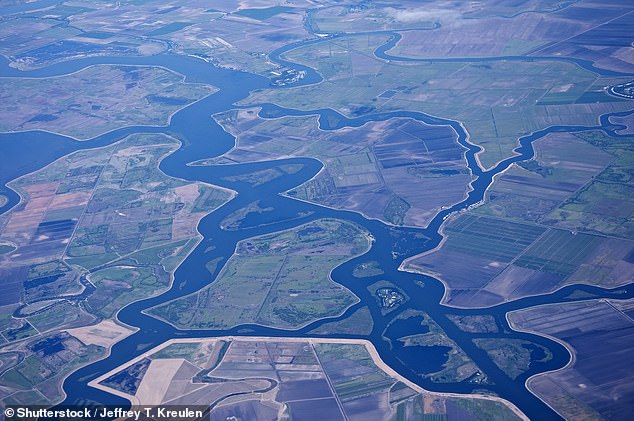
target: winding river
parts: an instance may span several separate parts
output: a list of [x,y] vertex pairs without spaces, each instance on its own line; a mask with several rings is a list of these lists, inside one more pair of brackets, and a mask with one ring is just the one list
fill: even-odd
[[[89,381],[169,339],[236,335],[284,337],[320,336],[307,332],[325,323],[344,319],[361,307],[367,306],[375,322],[370,335],[326,335],[330,337],[368,339],[374,344],[383,360],[405,377],[429,390],[462,393],[487,390],[511,401],[530,417],[541,420],[560,419],[559,415],[526,389],[524,381],[534,374],[564,367],[571,356],[561,344],[540,336],[512,331],[505,319],[506,312],[541,304],[571,301],[570,294],[577,290],[586,291],[586,300],[601,297],[622,299],[634,297],[634,284],[611,290],[582,285],[569,286],[550,294],[526,298],[485,309],[456,309],[439,304],[445,288],[437,279],[398,270],[404,259],[436,247],[442,239],[439,230],[447,215],[481,201],[494,176],[516,162],[529,159],[533,156],[532,142],[552,132],[571,132],[592,129],[602,130],[611,136],[619,137],[616,131],[623,127],[608,122],[609,115],[602,116],[600,124],[594,127],[572,126],[553,126],[521,138],[517,153],[489,170],[481,170],[474,157],[480,148],[467,142],[466,132],[458,122],[407,111],[373,114],[351,119],[338,114],[328,109],[305,111],[285,109],[273,104],[262,104],[261,116],[319,115],[321,129],[330,130],[398,117],[412,118],[432,125],[451,126],[458,134],[458,141],[467,149],[466,158],[473,175],[472,190],[464,201],[440,212],[425,229],[399,228],[366,218],[357,213],[330,209],[295,200],[280,194],[307,181],[320,171],[322,164],[315,159],[297,158],[257,163],[216,166],[191,166],[187,163],[221,155],[234,146],[234,139],[211,118],[212,114],[235,108],[233,104],[245,98],[255,89],[271,88],[268,79],[251,74],[217,68],[195,58],[171,55],[148,57],[98,57],[73,60],[30,71],[20,71],[10,68],[6,60],[0,62],[0,76],[41,78],[67,74],[95,64],[119,64],[161,66],[185,75],[188,82],[200,82],[216,86],[219,91],[179,111],[165,127],[135,126],[118,129],[81,143],[68,137],[40,131],[0,134],[0,184],[9,201],[0,211],[5,212],[18,202],[19,196],[5,186],[10,180],[39,169],[58,158],[77,150],[109,145],[133,133],[165,133],[182,140],[182,146],[162,161],[160,167],[167,175],[219,185],[239,192],[235,198],[202,220],[198,228],[205,238],[177,269],[172,287],[163,294],[129,304],[118,313],[119,320],[140,330],[112,347],[109,357],[77,370],[65,380],[66,404],[89,401],[125,405],[123,399],[86,386]],[[181,330],[145,314],[146,309],[199,290],[207,284],[206,262],[220,258],[214,278],[232,254],[238,241],[254,236],[290,228],[319,218],[337,218],[355,223],[371,233],[376,240],[368,252],[337,267],[332,273],[332,278],[355,293],[362,300],[340,316],[321,320],[297,330],[274,329],[257,325],[243,325],[227,330]],[[464,382],[440,384],[424,379],[411,363],[412,357],[401,348],[393,348],[383,335],[391,336],[388,326],[397,316],[408,309],[425,311],[487,375],[494,385],[483,385]],[[514,381],[492,362],[485,352],[474,345],[472,335],[459,330],[447,317],[452,314],[467,315],[486,314],[494,316],[503,333],[489,334],[488,337],[523,339],[548,348],[554,357],[547,362],[534,361],[527,372]],[[380,279],[385,279],[399,286],[410,299],[388,315],[384,315],[366,286]],[[246,224],[236,231],[223,231],[219,223],[228,215],[257,200],[263,208],[273,208],[263,216],[269,224],[252,226]],[[290,163],[302,165],[298,172],[255,186],[229,177],[277,167]],[[307,73],[299,84],[318,83],[322,78],[313,69],[283,60],[280,55],[293,48],[322,40],[289,45],[271,54],[271,59]],[[361,281],[351,275],[356,264],[370,260],[377,261],[384,274]],[[377,56],[392,60],[397,59],[385,53],[396,43],[397,33],[376,51]],[[400,326],[399,336],[418,333],[415,325]],[[437,359],[438,355],[420,353],[415,359]],[[568,58],[587,69],[588,63]]]

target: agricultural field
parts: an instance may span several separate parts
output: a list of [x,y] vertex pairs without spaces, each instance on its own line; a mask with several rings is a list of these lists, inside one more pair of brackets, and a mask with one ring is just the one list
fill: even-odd
[[[163,42],[150,39],[142,39],[127,33],[121,33],[80,27],[79,19],[97,10],[87,5],[91,2],[82,2],[82,6],[69,6],[61,2],[55,6],[20,14],[8,19],[3,19],[0,25],[1,53],[10,59],[12,68],[30,69],[44,66],[64,60],[108,54],[121,56],[150,55],[165,52],[168,46]],[[60,25],[60,20],[78,19],[77,25]],[[100,26],[105,26],[103,21]]]
[[300,47],[285,53],[284,58],[309,66],[315,66],[325,80],[315,85],[284,90],[265,90],[254,93],[240,104],[249,105],[270,102],[289,108],[305,110],[331,108],[349,117],[354,117],[379,112],[402,110],[418,111],[463,122],[472,142],[484,148],[479,157],[482,166],[487,169],[503,159],[512,155],[519,137],[553,125],[597,125],[599,115],[629,109],[631,105],[625,100],[620,100],[603,93],[603,88],[626,79],[600,77],[571,63],[555,61],[539,61],[504,60],[485,62],[400,62],[380,60],[371,54],[375,48],[388,41],[390,35],[372,34],[328,40]]
[[457,142],[455,132],[448,126],[431,126],[411,119],[397,118],[376,122],[369,122],[357,128],[352,127],[335,130],[321,130],[316,116],[290,117],[267,119],[258,116],[258,108],[231,111],[213,116],[225,129],[236,137],[236,147],[220,157],[205,161],[198,164],[223,164],[260,161],[290,157],[313,157],[324,163],[325,169],[311,180],[288,192],[289,196],[336,208],[358,211],[365,215],[397,225],[425,226],[440,208],[464,199],[471,177],[464,158],[464,149]]
[[634,186],[631,174],[634,167],[634,157],[631,138],[613,138],[595,130],[573,134],[563,133],[550,134],[534,143],[535,158],[512,166],[495,180],[484,204],[450,221],[444,229],[447,239],[437,250],[410,260],[410,267],[439,277],[451,288],[445,300],[457,306],[487,306],[525,296],[550,292],[567,284],[584,283],[607,287],[614,287],[630,282],[634,274],[631,252],[634,248],[632,221],[634,203],[629,192]]
[[609,167],[615,161],[615,156],[580,139],[578,135],[567,133],[552,133],[533,143],[535,157],[531,160],[512,165],[510,169],[498,177],[487,195],[486,203],[478,208],[476,212],[483,214],[521,221],[543,222],[546,215],[558,207],[582,187]]
[[508,220],[475,215],[468,213],[452,220],[445,228],[446,240],[438,250],[408,260],[408,269],[429,274],[442,280],[449,288],[444,299],[447,303],[460,307],[486,307],[527,296],[548,293],[571,283],[587,283],[600,286],[613,287],[630,282],[634,273],[634,265],[628,256],[634,246],[631,241],[609,238],[534,225],[516,223]]
[[[424,30],[401,32],[402,37],[393,49],[386,51],[391,56],[417,59],[424,58],[472,58],[522,55],[548,42],[543,36],[545,29],[539,25],[543,17],[536,15],[524,15],[511,19],[459,19],[462,28],[457,32],[452,26],[443,26],[433,31]],[[513,33],[513,38],[508,37],[508,33]],[[518,24],[524,25],[518,31]]]
[[[18,351],[15,346],[3,348],[2,352],[3,370],[0,376],[0,400],[4,405],[13,404],[29,404],[60,401],[64,397],[61,385],[65,377],[76,369],[105,355],[106,349],[100,346],[91,344],[87,345],[73,336],[65,332],[59,332],[48,335],[41,336]],[[29,351],[25,358],[11,358],[12,355],[24,355],[24,351]]]
[[365,2],[362,7],[348,6],[325,8],[311,14],[311,26],[314,31],[340,33],[352,31],[390,30],[400,30],[401,40],[387,53],[394,56],[419,59],[432,58],[464,58],[497,57],[526,55],[531,56],[562,56],[584,59],[594,62],[597,67],[630,73],[634,67],[634,58],[629,47],[633,39],[631,21],[627,18],[628,11],[620,0],[604,1],[580,1],[564,2],[553,0],[537,0],[511,3],[503,1],[453,3],[450,9],[440,2],[430,2],[423,7],[416,1],[401,8],[394,8],[381,3]]
[[521,419],[506,401],[468,395],[461,397],[434,393],[421,389],[399,376],[382,362],[374,349],[367,341],[354,340],[249,338],[245,337],[169,341],[100,377],[91,383],[100,389],[121,395],[138,404],[211,404],[211,419],[229,419],[236,417],[263,420],[273,420],[285,417],[304,419],[317,411],[324,417],[332,420],[355,419],[381,419],[506,420]]
[[[168,177],[158,169],[159,160],[178,146],[177,141],[164,135],[134,135],[105,148],[76,152],[55,162],[44,169],[10,183],[24,198],[23,203],[0,218],[0,238],[15,245],[18,250],[0,257],[0,270],[11,274],[16,284],[5,285],[8,300],[17,289],[17,298],[23,293],[30,302],[56,298],[78,293],[81,288],[80,275],[86,276],[97,288],[102,288],[109,305],[116,296],[119,303],[133,301],[131,294],[143,296],[169,285],[169,273],[195,243],[198,236],[196,225],[203,216],[231,198],[233,193],[202,183],[191,183]],[[97,297],[88,297],[89,308],[98,313]]]
[[634,39],[633,35],[634,25],[619,1],[614,0],[607,3],[601,2],[592,2],[590,8],[585,5],[574,6],[562,14],[571,16],[575,20],[584,22],[591,27],[586,31],[582,31],[564,39],[564,41],[533,51],[533,55],[561,55],[574,57],[592,61],[599,67],[618,71],[631,72],[634,68],[634,60],[631,50],[631,44]]
[[551,336],[563,341],[571,348],[575,356],[571,365],[565,369],[531,378],[528,383],[529,388],[567,419],[626,419],[634,409],[634,384],[632,380],[632,365],[628,362],[633,346],[634,324],[631,319],[633,300],[620,301],[616,300],[591,300],[593,301],[540,306],[509,313],[508,318],[513,328]]
[[634,239],[634,228],[630,217],[634,212],[634,203],[631,199],[634,185],[634,155],[633,138],[615,138],[598,131],[589,131],[574,134],[560,133],[548,135],[534,144],[536,154],[534,159],[514,165],[497,179],[487,196],[487,202],[476,210],[477,213],[521,221],[529,221],[570,230],[629,239]]
[[95,325],[85,326],[67,330],[68,333],[78,339],[83,343],[87,345],[96,345],[107,348],[132,333],[132,330],[119,324],[118,324],[111,319],[106,319]]
[[200,84],[184,83],[184,77],[164,68],[131,66],[96,65],[65,76],[36,79],[16,78],[0,78],[0,127],[0,131],[46,130],[84,140],[121,127],[135,125],[166,125],[171,115],[179,109],[216,91],[213,87]]
[[409,31],[401,33],[402,38],[388,54],[410,58],[483,57],[515,56],[520,55],[576,57],[593,61],[598,67],[630,73],[634,67],[634,59],[629,48],[632,38],[632,28],[620,1],[601,1],[563,2],[552,0],[514,3],[501,1],[472,3],[467,2],[451,7],[451,14],[444,10],[427,7],[424,11],[432,18],[436,18],[442,25],[433,31]]
[[400,7],[386,6],[380,3],[368,2],[362,5],[346,5],[321,8],[310,12],[308,23],[313,31],[320,34],[366,32],[381,30],[433,29],[442,13],[435,14],[422,8],[417,9],[418,2],[413,1],[400,3]]
[[585,231],[619,238],[634,239],[634,222],[632,218],[634,211],[634,137],[628,137],[616,139],[608,136],[601,132],[580,132],[577,137],[609,153],[613,158],[612,162],[600,173],[557,207],[543,217],[541,222],[576,231]]
[[[628,298],[634,277],[634,6],[627,0],[336,1],[196,0],[3,0],[0,9],[0,158],[0,301],[0,408],[9,404],[53,406],[65,401],[80,405],[117,396],[135,405],[202,406],[217,420],[348,420],[497,421],[557,418],[551,409],[567,420],[626,419],[634,412],[633,337],[634,299]],[[197,180],[217,180],[223,187]]]
[[[211,9],[208,4],[198,1],[173,5],[155,0],[132,4],[113,1],[84,1],[80,5],[61,3],[51,7],[20,14],[17,18],[0,22],[0,37],[3,41],[0,52],[10,58],[12,66],[24,69],[41,67],[64,60],[103,55],[120,56],[146,56],[174,52],[178,54],[194,56],[227,68],[238,68],[271,76],[272,72],[279,71],[281,67],[268,60],[266,54],[287,43],[304,39],[309,36],[302,26],[303,12],[312,5],[307,2],[293,2],[292,6],[261,7],[260,2],[240,2],[228,1],[216,2]],[[60,20],[71,21],[70,25],[59,25]]]
[[[0,237],[2,242],[14,245],[14,251],[0,255],[0,277],[12,281],[3,283],[2,290],[0,333],[3,342],[0,356],[15,354],[35,359],[32,347],[43,338],[55,337],[65,328],[80,344],[72,341],[74,350],[85,352],[63,366],[50,366],[53,372],[44,383],[46,402],[56,402],[60,397],[59,383],[67,373],[105,353],[108,347],[123,334],[106,320],[122,307],[131,302],[163,290],[169,286],[172,272],[198,241],[197,224],[202,217],[230,199],[233,193],[206,184],[187,182],[166,176],[158,168],[159,161],[178,146],[178,141],[163,135],[133,135],[111,146],[72,153],[41,170],[9,183],[23,198],[22,203],[0,217]],[[41,381],[31,377],[28,383],[15,374],[3,380],[5,386],[26,390]]]
[[367,234],[355,225],[338,220],[321,219],[289,230],[251,238],[238,243],[236,250],[216,280],[198,292],[153,308],[150,313],[181,328],[192,329],[224,329],[247,323],[251,323],[282,328],[297,328],[324,317],[339,315],[358,300],[351,291],[333,282],[329,274],[336,266],[366,251],[370,244]]
[[[0,22],[0,39],[4,40],[0,52],[10,58],[13,66],[23,68],[40,67],[58,61],[105,54],[124,56],[161,54],[170,51],[195,56],[229,68],[238,68],[270,75],[280,69],[265,56],[282,45],[312,37],[301,22],[307,14],[307,28],[318,34],[363,32],[381,30],[402,30],[403,38],[392,53],[412,57],[458,57],[501,56],[527,53],[564,55],[595,60],[603,67],[619,70],[631,70],[633,60],[626,47],[630,32],[626,18],[617,19],[624,12],[619,1],[601,2],[583,1],[583,5],[539,0],[510,5],[506,2],[496,2],[455,4],[448,10],[444,4],[434,2],[422,8],[418,2],[403,2],[393,5],[371,1],[356,5],[342,6],[333,1],[321,1],[317,10],[313,2],[299,1],[280,6],[256,1],[246,2],[223,1],[215,3],[213,9],[200,2],[190,2],[185,5],[168,5],[153,0],[138,4],[86,1],[80,5],[61,3],[45,9],[37,9]],[[568,40],[554,47],[540,48],[563,38]],[[70,21],[70,25],[59,25],[59,20]],[[607,34],[619,34],[606,40]],[[601,28],[590,30],[607,21]],[[512,34],[513,42],[505,42]]]

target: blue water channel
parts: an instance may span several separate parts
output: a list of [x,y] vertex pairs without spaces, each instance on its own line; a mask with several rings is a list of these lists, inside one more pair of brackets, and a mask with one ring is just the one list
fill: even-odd
[[[372,114],[356,118],[348,118],[328,109],[305,111],[287,109],[271,104],[262,104],[261,116],[319,115],[321,129],[333,130],[396,117],[412,118],[432,125],[452,127],[458,135],[458,141],[467,149],[466,158],[474,177],[473,189],[464,201],[440,212],[425,229],[393,227],[353,212],[335,210],[295,200],[280,194],[307,181],[320,171],[322,164],[316,159],[296,158],[257,163],[214,166],[187,166],[191,162],[222,155],[234,145],[234,139],[211,118],[212,114],[236,108],[233,104],[245,98],[255,89],[271,88],[269,79],[251,74],[218,68],[195,58],[171,55],[150,57],[98,57],[73,60],[30,71],[20,71],[10,68],[5,60],[0,63],[0,77],[46,77],[66,74],[97,64],[158,65],[183,74],[188,82],[206,83],[218,87],[219,91],[179,111],[166,127],[137,126],[118,129],[83,142],[67,137],[40,131],[0,134],[0,184],[10,200],[0,211],[5,212],[19,201],[19,196],[5,186],[8,181],[41,168],[58,158],[78,150],[108,145],[134,133],[165,133],[182,140],[182,146],[162,161],[159,167],[168,175],[194,181],[202,181],[233,189],[239,193],[234,199],[202,220],[198,228],[205,238],[176,270],[172,288],[161,295],[129,304],[118,313],[119,320],[140,330],[115,345],[107,358],[77,370],[66,379],[64,386],[67,397],[64,404],[90,401],[111,404],[128,403],[123,399],[87,386],[88,382],[167,340],[174,338],[250,335],[281,337],[321,336],[308,332],[324,323],[344,319],[363,306],[367,306],[375,322],[369,335],[321,335],[325,337],[368,339],[374,344],[383,360],[402,375],[428,390],[461,393],[487,389],[514,403],[531,418],[543,420],[561,419],[555,412],[527,390],[523,382],[531,375],[565,366],[571,356],[563,346],[544,337],[512,331],[505,320],[506,312],[541,304],[571,301],[571,293],[585,290],[587,299],[600,297],[621,299],[634,297],[634,284],[610,290],[584,285],[570,286],[550,294],[526,298],[485,309],[456,309],[439,304],[445,290],[441,282],[429,277],[397,270],[404,259],[434,248],[442,240],[438,229],[449,214],[481,201],[494,176],[515,162],[533,157],[532,142],[552,132],[571,132],[598,128],[615,137],[620,126],[612,125],[605,114],[597,127],[567,126],[551,127],[521,138],[517,156],[506,159],[490,170],[484,171],[476,164],[475,155],[480,148],[466,142],[466,134],[458,122],[407,111]],[[332,278],[355,293],[361,301],[347,310],[343,315],[318,321],[298,330],[283,330],[254,325],[244,325],[226,330],[181,330],[145,314],[144,310],[199,290],[215,277],[232,254],[238,241],[254,236],[290,228],[319,218],[338,218],[357,224],[372,234],[376,241],[366,254],[342,264],[332,272]],[[391,324],[399,314],[408,310],[425,311],[486,374],[493,384],[485,385],[466,382],[439,384],[419,376],[442,365],[446,351],[445,347],[421,348],[416,354],[396,343],[396,338],[425,332],[420,323],[400,322],[396,326]],[[529,370],[513,381],[490,360],[486,353],[472,343],[474,335],[461,331],[447,317],[452,314],[465,315],[487,314],[494,316],[503,333],[488,335],[492,337],[523,339],[547,348],[554,357],[547,362],[533,361]],[[228,215],[258,200],[261,207],[272,209],[266,225],[243,226],[233,231],[222,230],[219,223]],[[410,299],[388,315],[383,315],[377,301],[366,286],[380,279],[395,283]],[[233,177],[282,166],[288,164],[301,164],[300,171],[256,185],[237,180]],[[384,275],[358,280],[351,275],[358,262],[377,261]],[[307,72],[300,84],[318,83],[322,78],[312,69],[284,61],[287,66]],[[220,263],[210,279],[205,265],[208,261],[219,258]],[[270,55],[272,59],[282,62],[280,55],[299,44],[293,44]]]

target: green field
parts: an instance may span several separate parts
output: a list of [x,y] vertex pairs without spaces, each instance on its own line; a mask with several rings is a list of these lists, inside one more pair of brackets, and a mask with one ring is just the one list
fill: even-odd
[[634,212],[634,137],[615,138],[607,136],[604,132],[590,131],[577,133],[576,137],[608,153],[612,158],[610,164],[593,179],[569,197],[558,207],[544,217],[543,222],[572,230],[584,231],[630,239],[634,239],[634,223],[632,219]]
[[[14,181],[10,185],[24,197],[27,206],[17,206],[1,217],[0,232],[1,244],[15,244],[17,250],[6,257],[15,256],[13,264],[23,268],[13,276],[13,282],[2,284],[3,292],[17,296],[9,316],[19,304],[27,304],[21,310],[26,318],[3,318],[0,322],[3,343],[28,356],[21,365],[6,372],[2,381],[24,390],[21,400],[38,393],[40,402],[57,402],[61,397],[60,384],[66,374],[106,351],[89,345],[86,355],[73,339],[64,339],[75,354],[74,358],[68,349],[50,357],[37,355],[30,349],[43,338],[55,336],[62,330],[95,324],[99,319],[112,317],[120,308],[133,301],[155,294],[169,286],[172,272],[198,242],[197,224],[202,217],[230,199],[231,193],[206,184],[189,182],[169,177],[158,169],[159,161],[178,146],[178,141],[163,135],[137,134],[104,148],[77,151],[40,170]],[[81,293],[86,282],[91,282],[97,289],[79,304],[63,298]],[[62,228],[50,232],[41,230],[48,224]],[[68,357],[73,357],[72,361],[59,362]]]
[[[389,376],[384,372],[377,369],[370,356],[364,348],[358,345],[350,344],[318,344],[315,348],[321,364],[327,368],[331,365],[335,364],[339,361],[348,361],[352,372],[357,370],[358,374],[341,379],[334,379],[333,384],[334,390],[337,396],[344,402],[375,393],[386,392],[394,383],[394,379]],[[366,370],[359,370],[362,366]]]
[[[27,393],[20,399],[24,400],[37,395],[41,403],[43,398],[51,402],[56,402],[64,396],[60,386],[64,378],[78,368],[105,355],[105,349],[95,345],[85,345],[80,341],[66,333],[58,333],[42,337],[32,343],[33,347],[42,347],[48,345],[55,345],[46,352],[41,350],[33,352],[15,366],[10,368],[0,376],[0,385],[11,388],[17,391],[24,391]],[[34,401],[25,401],[33,405]]]
[[[486,168],[511,155],[519,137],[554,124],[587,125],[596,124],[597,115],[602,113],[630,109],[626,101],[613,102],[609,96],[596,97],[591,103],[579,104],[575,103],[586,91],[607,82],[594,74],[572,64],[548,61],[498,61],[486,63],[407,63],[387,62],[371,57],[373,50],[388,40],[389,36],[380,34],[347,37],[300,47],[286,53],[284,58],[317,68],[326,80],[322,83],[296,89],[257,92],[242,103],[247,104],[270,102],[289,108],[309,109],[332,108],[348,116],[353,117],[379,111],[406,110],[419,111],[463,122],[473,142],[485,148],[479,157]],[[565,92],[567,97],[552,105],[540,105],[537,101],[549,92]],[[384,99],[379,96],[386,91],[396,91],[390,99]]]
[[284,328],[296,328],[318,319],[339,314],[358,299],[348,290],[334,283],[330,278],[329,272],[343,262],[365,251],[369,245],[367,236],[355,225],[336,220],[323,219],[288,230],[240,241],[234,254],[223,269],[217,280],[196,293],[154,308],[151,313],[183,328],[229,328],[246,322]]
[[507,406],[500,402],[480,399],[458,399],[454,398],[449,400],[452,403],[458,406],[474,417],[479,420],[511,421],[522,419]]
[[471,333],[497,333],[499,330],[498,326],[494,317],[490,315],[448,315],[448,318],[454,322],[461,330]]
[[521,221],[541,222],[546,215],[559,206],[579,189],[605,170],[616,158],[605,150],[582,140],[576,135],[568,133],[552,133],[532,143],[536,153],[533,159],[512,165],[509,170],[497,177],[492,187],[487,193],[487,202],[475,210],[476,213],[491,215]]
[[523,224],[491,218],[476,216],[467,214],[460,217],[451,222],[446,228],[448,238],[443,247],[448,251],[466,254],[496,261],[509,262],[534,241],[544,232],[543,228],[532,225]]
[[476,213],[523,221],[531,221],[572,231],[634,239],[634,226],[631,220],[634,210],[634,158],[633,137],[615,138],[598,131],[572,133],[553,133],[534,143],[536,154],[532,160],[514,165],[497,179],[487,194],[487,203],[477,208]]
[[241,9],[235,12],[236,15],[244,16],[250,18],[263,21],[282,13],[290,12],[294,9],[290,7],[278,6],[271,6],[273,7],[259,8],[249,8]]
[[[184,83],[182,76],[162,68],[147,67],[97,65],[66,76],[42,79],[21,78],[17,79],[0,79],[0,89],[8,95],[4,106],[0,108],[0,131],[15,131],[41,129],[60,133],[82,139],[87,139],[108,131],[128,125],[165,125],[170,115],[180,108],[214,92],[215,88],[204,85]],[[154,102],[151,106],[147,106],[149,99],[155,97],[165,98],[160,102]],[[133,85],[127,82],[135,79]],[[99,83],[106,79],[109,83]],[[80,103],[76,98],[83,98]]]
[[634,247],[634,226],[632,220],[634,211],[634,154],[633,137],[615,138],[597,130],[575,133],[552,133],[534,143],[535,158],[514,165],[495,179],[484,204],[448,221],[444,229],[447,239],[439,250],[411,261],[415,267],[441,278],[451,289],[449,301],[467,307],[491,305],[507,300],[555,290],[567,284],[580,283],[609,287],[615,287],[630,282],[634,267],[629,254]]
[[363,335],[369,335],[372,331],[374,321],[368,307],[362,307],[354,312],[348,317],[340,321],[330,322],[325,323],[309,332],[312,333],[322,335],[344,334]]
[[549,230],[529,247],[515,262],[515,265],[528,268],[535,270],[566,275],[572,274],[586,259],[589,255],[602,240],[594,236],[578,233],[572,233],[568,231],[556,230]]
[[514,379],[529,369],[531,364],[531,356],[532,352],[536,352],[543,353],[543,357],[537,361],[542,362],[546,362],[552,358],[550,351],[545,348],[523,340],[513,339],[487,338],[477,338],[473,341],[478,347],[486,351],[492,361],[510,377]]
[[392,30],[416,28],[421,29],[430,29],[434,27],[434,22],[437,18],[430,16],[423,20],[412,20],[406,11],[400,11],[392,7],[386,7],[382,4],[371,2],[362,7],[354,6],[341,6],[327,7],[314,10],[309,16],[309,23],[316,32],[323,33],[337,33],[368,32],[380,30]]

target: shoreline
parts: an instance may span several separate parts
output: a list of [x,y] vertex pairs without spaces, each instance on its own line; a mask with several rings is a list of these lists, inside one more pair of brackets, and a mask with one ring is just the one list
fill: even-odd
[[114,394],[129,400],[132,396],[100,384],[99,383],[114,374],[172,344],[179,343],[198,343],[223,341],[234,342],[265,342],[270,343],[279,342],[308,343],[312,345],[319,344],[340,344],[363,345],[375,365],[382,371],[392,378],[403,383],[420,394],[436,395],[450,398],[469,399],[480,399],[494,401],[504,405],[522,420],[529,421],[528,417],[511,402],[497,396],[478,394],[462,394],[430,391],[419,386],[399,374],[382,360],[373,344],[367,339],[344,339],[309,337],[289,337],[281,338],[261,336],[221,336],[210,338],[181,338],[168,340],[89,382],[88,385],[102,391]]
[[[523,332],[546,338],[556,342],[563,346],[570,355],[568,363],[564,366],[560,368],[535,374],[527,378],[525,382],[526,389],[564,419],[566,417],[562,414],[542,396],[534,391],[531,387],[531,382],[539,377],[563,371],[572,368],[576,362],[576,351],[570,344],[560,339],[550,335],[530,329],[521,329],[514,323],[513,323],[509,317],[510,314],[530,309],[551,305],[556,305],[553,303],[548,304],[543,304],[522,309],[510,311],[505,314],[505,318],[509,326],[512,329],[518,332]],[[604,299],[594,299],[600,301]]]

